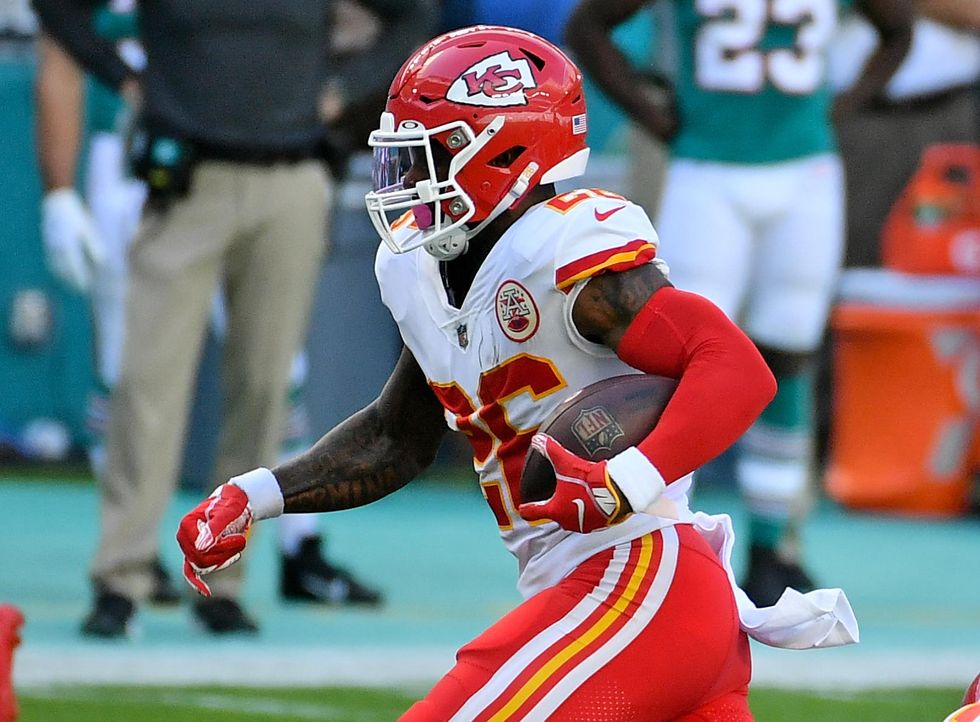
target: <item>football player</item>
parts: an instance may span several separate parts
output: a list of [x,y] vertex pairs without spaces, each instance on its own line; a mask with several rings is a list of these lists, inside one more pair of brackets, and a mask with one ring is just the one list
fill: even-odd
[[[517,559],[523,603],[458,652],[456,666],[404,715],[403,720],[588,719],[591,712],[606,720],[752,719],[747,702],[750,667],[748,636],[785,647],[829,646],[856,641],[856,622],[841,590],[824,590],[787,600],[776,610],[759,610],[732,584],[728,560],[732,536],[728,518],[691,513],[687,500],[691,471],[729,446],[772,399],[775,381],[752,342],[711,302],[673,287],[657,254],[658,238],[644,211],[621,196],[592,188],[556,194],[554,183],[583,174],[588,156],[585,100],[579,70],[559,49],[535,35],[509,27],[477,26],[441,35],[415,51],[395,77],[379,127],[368,141],[375,148],[374,190],[365,197],[369,214],[382,239],[375,268],[384,301],[399,326],[405,349],[377,400],[330,431],[303,455],[272,469],[256,468],[230,480],[184,517],[177,532],[189,584],[208,595],[206,576],[241,557],[252,521],[289,513],[346,509],[375,501],[405,486],[431,463],[447,428],[464,433],[472,444],[475,471],[503,542]],[[605,462],[589,463],[535,430],[559,404],[585,385],[622,373],[651,373],[680,379],[659,424],[644,441]],[[554,495],[541,503],[522,503],[519,483],[525,456],[532,444],[557,470]]]
[[857,0],[878,29],[882,42],[855,85],[831,107],[826,79],[827,47],[837,23],[838,0],[670,0],[658,17],[671,34],[677,62],[673,80],[673,103],[663,102],[665,95],[637,91],[645,82],[611,40],[611,31],[652,0],[581,0],[565,30],[568,42],[596,82],[645,131],[669,143],[670,154],[657,224],[671,261],[672,279],[679,287],[709,297],[753,339],[778,380],[778,393],[740,442],[736,465],[737,482],[749,513],[749,562],[743,588],[758,605],[771,605],[789,586],[805,592],[815,586],[801,564],[797,526],[806,508],[815,423],[813,407],[815,353],[821,343],[843,253],[844,233],[844,192],[842,166],[835,148],[831,116],[866,104],[880,92],[906,52],[911,32],[909,0]]

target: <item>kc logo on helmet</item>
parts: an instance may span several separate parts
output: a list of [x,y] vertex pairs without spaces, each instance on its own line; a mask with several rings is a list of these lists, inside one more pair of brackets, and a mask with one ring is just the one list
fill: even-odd
[[524,58],[512,59],[506,50],[478,62],[462,73],[451,85],[446,97],[453,102],[472,105],[496,107],[526,105],[527,101],[525,90],[536,86],[529,61]]

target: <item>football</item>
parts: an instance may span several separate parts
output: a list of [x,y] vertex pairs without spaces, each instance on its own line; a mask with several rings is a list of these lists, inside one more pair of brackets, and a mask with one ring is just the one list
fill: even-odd
[[[563,402],[539,428],[539,432],[547,433],[573,453],[591,461],[605,460],[642,441],[658,422],[677,385],[677,380],[649,374],[637,373],[608,378],[585,387]],[[530,449],[526,457],[520,484],[522,501],[543,501],[553,494],[556,482],[554,472],[549,462],[535,450]]]

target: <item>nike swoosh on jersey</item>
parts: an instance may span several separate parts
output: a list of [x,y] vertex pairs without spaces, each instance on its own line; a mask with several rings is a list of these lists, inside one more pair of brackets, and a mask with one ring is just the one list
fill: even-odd
[[597,209],[594,209],[594,215],[597,221],[601,222],[606,220],[612,215],[626,207],[625,205],[622,205],[611,209],[607,211],[601,212]]
[[585,505],[583,500],[579,499],[572,499],[573,504],[577,507],[578,513],[578,520],[580,528],[580,532],[584,533],[584,519]]

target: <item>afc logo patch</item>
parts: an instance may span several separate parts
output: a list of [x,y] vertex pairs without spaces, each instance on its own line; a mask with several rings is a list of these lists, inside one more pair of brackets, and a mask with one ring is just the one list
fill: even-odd
[[614,442],[625,435],[622,428],[611,414],[602,406],[583,409],[571,426],[572,432],[585,449],[590,457],[600,450],[611,450]]
[[528,291],[520,284],[512,279],[503,282],[497,291],[495,304],[497,320],[503,332],[510,340],[520,343],[524,342],[531,338],[539,328],[540,322],[540,316],[536,304]]
[[481,106],[499,107],[521,105],[526,105],[528,101],[525,90],[536,86],[530,63],[526,58],[512,59],[506,50],[492,56],[482,59],[463,72],[451,85],[446,96],[447,100],[458,103]]

